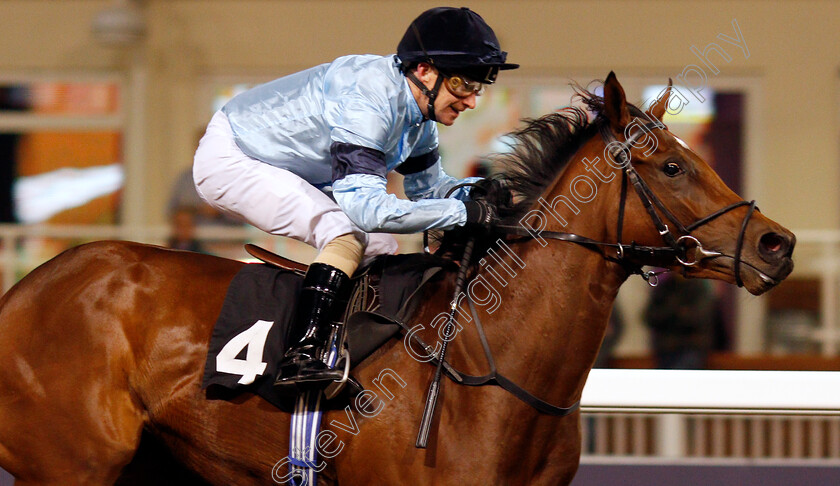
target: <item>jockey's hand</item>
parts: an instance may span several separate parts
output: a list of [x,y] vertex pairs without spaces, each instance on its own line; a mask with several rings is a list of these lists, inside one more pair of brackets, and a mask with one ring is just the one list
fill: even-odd
[[500,222],[495,205],[483,200],[469,201],[464,202],[467,213],[467,220],[464,226],[468,228],[486,230],[490,230]]
[[470,199],[474,201],[480,201],[478,200],[488,201],[493,204],[498,208],[504,208],[511,207],[513,198],[511,190],[499,179],[491,178],[486,178],[476,182],[470,193]]

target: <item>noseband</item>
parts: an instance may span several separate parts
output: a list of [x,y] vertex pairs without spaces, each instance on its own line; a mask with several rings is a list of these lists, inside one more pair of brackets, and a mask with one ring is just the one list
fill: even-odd
[[[733,258],[736,284],[740,287],[744,285],[740,275],[741,257],[745,235],[749,221],[756,209],[755,201],[740,201],[722,208],[688,225],[683,225],[651,190],[632,164],[629,148],[646,132],[666,127],[659,122],[651,122],[635,132],[623,142],[618,142],[606,122],[601,125],[600,132],[611,157],[622,166],[622,181],[617,232],[617,243],[606,243],[571,233],[545,231],[539,232],[539,237],[572,242],[593,249],[612,248],[616,250],[616,257],[604,256],[624,266],[632,273],[641,275],[653,287],[658,283],[657,272],[644,272],[641,268],[645,261],[674,261],[684,267],[691,267],[703,260],[723,256]],[[748,210],[742,222],[734,256],[715,251],[706,250],[690,232],[741,206],[748,206]],[[629,244],[621,243],[625,209],[626,205],[628,181],[633,187],[666,246],[641,246],[633,242]],[[496,228],[503,232],[529,237],[533,237],[532,233],[519,226],[501,225]],[[657,209],[672,223],[681,236],[675,236],[659,214]]]
[[[644,262],[665,259],[678,262],[684,267],[690,267],[705,259],[726,256],[733,258],[735,278],[739,287],[743,285],[740,275],[741,253],[748,223],[756,208],[755,201],[739,201],[718,210],[688,225],[683,225],[650,189],[630,162],[630,146],[637,141],[643,132],[664,128],[664,124],[652,122],[630,136],[622,143],[618,142],[606,124],[601,125],[600,132],[611,157],[621,163],[623,171],[616,243],[600,242],[577,234],[548,231],[539,232],[539,237],[571,242],[599,252],[606,258],[620,264],[631,273],[642,275],[652,287],[658,283],[657,273],[642,271],[641,266]],[[568,416],[580,407],[579,401],[568,407],[558,407],[540,399],[498,373],[487,339],[472,300],[466,296],[491,372],[483,376],[470,376],[446,367],[448,376],[458,383],[469,386],[498,385],[542,413],[557,416]],[[718,252],[704,249],[699,240],[690,233],[692,231],[741,206],[750,206],[741,224],[734,257]],[[628,181],[632,184],[653,223],[667,246],[652,247],[621,243],[624,216],[626,205]],[[497,225],[496,230],[530,239],[535,235],[521,226]],[[676,238],[657,212],[657,207],[682,235]],[[616,248],[616,256],[606,255],[600,250],[606,247]],[[427,434],[429,426],[424,412],[424,421],[421,425],[421,434]],[[469,265],[469,257],[474,239],[465,250],[466,264],[462,269]],[[473,183],[462,183],[450,189],[447,198],[458,187],[469,186],[478,187]],[[432,351],[432,348],[413,336],[424,349]],[[451,305],[457,306],[459,301],[458,290]],[[424,244],[428,249],[428,232],[424,232]],[[443,359],[444,346],[436,361]],[[401,324],[410,336],[412,330]],[[418,447],[425,448],[425,437]]]

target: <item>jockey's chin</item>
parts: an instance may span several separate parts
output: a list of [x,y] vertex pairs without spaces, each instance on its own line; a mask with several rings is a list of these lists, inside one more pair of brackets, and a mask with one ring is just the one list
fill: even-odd
[[436,110],[436,117],[438,122],[446,126],[450,126],[454,124],[455,120],[457,119],[461,112],[467,108],[459,107],[453,105],[449,105],[442,109]]
[[476,95],[471,95],[466,98],[458,98],[447,92],[441,92],[435,105],[435,113],[437,121],[446,126],[451,126],[462,112],[466,110],[475,108],[476,104]]
[[436,121],[446,126],[452,126],[460,113],[450,107],[446,107],[441,114],[440,110],[436,112]]

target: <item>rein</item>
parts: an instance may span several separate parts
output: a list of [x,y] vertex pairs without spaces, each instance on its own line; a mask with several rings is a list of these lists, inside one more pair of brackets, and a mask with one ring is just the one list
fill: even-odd
[[[526,239],[544,238],[573,243],[600,253],[607,259],[623,266],[632,274],[639,274],[652,286],[657,286],[659,272],[643,272],[641,262],[664,259],[677,262],[684,267],[691,267],[705,259],[725,256],[734,259],[734,270],[736,282],[739,287],[743,286],[740,272],[743,243],[748,224],[753,214],[757,209],[755,202],[742,200],[724,207],[687,225],[683,225],[653,192],[631,163],[630,146],[639,139],[644,132],[666,128],[661,122],[651,122],[619,143],[606,123],[601,125],[600,134],[614,160],[618,160],[623,168],[616,243],[599,241],[573,233],[550,231],[542,231],[537,235],[521,226],[507,225],[495,225],[494,229],[503,233],[520,236]],[[442,367],[446,369],[446,375],[456,383],[468,386],[496,385],[502,388],[543,414],[564,417],[579,409],[580,400],[568,407],[559,407],[540,399],[505,377],[498,373],[489,344],[472,300],[466,296],[490,370],[488,374],[480,376],[467,375],[449,367],[442,353],[430,361],[437,366],[437,380]],[[706,250],[690,232],[741,206],[749,206],[741,225],[734,256],[715,251]],[[631,184],[664,242],[664,246],[647,246],[621,242],[628,187]],[[433,349],[413,333],[412,338],[427,352]],[[429,422],[425,412],[421,427],[421,435],[428,432]],[[659,212],[682,234],[678,237],[673,234]],[[603,251],[604,247],[615,249],[615,256],[610,256]],[[424,246],[428,248],[428,233],[424,233]],[[406,332],[410,331],[404,323],[397,322]],[[459,301],[457,292],[453,304]],[[456,187],[476,184],[464,183]]]
[[432,356],[428,363],[437,366],[442,365],[445,375],[455,383],[460,385],[477,387],[490,385],[499,387],[507,391],[523,402],[535,409],[541,413],[554,416],[564,417],[576,411],[580,406],[579,400],[569,407],[561,407],[553,405],[535,396],[498,372],[486,335],[473,303],[469,296],[465,294],[464,299],[468,302],[484,352],[487,361],[490,367],[490,373],[480,376],[467,374],[457,370],[445,359],[441,362],[431,346],[415,334],[411,330],[405,323],[397,319],[385,318],[400,326],[410,337],[418,345]]

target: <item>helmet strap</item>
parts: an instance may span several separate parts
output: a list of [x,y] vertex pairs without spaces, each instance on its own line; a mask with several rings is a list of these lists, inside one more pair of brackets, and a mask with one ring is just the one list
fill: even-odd
[[428,99],[427,113],[426,118],[432,121],[437,121],[435,114],[434,103],[444,78],[439,72],[434,87],[431,89],[427,88],[412,72],[407,72],[406,77],[419,88],[423,95],[427,97]]
[[[435,116],[434,103],[435,101],[443,81],[443,76],[438,72],[437,78],[434,86],[430,91],[413,73],[409,72],[406,75],[421,91],[428,99],[427,113],[426,118],[432,121],[437,121]],[[412,22],[411,27],[421,49],[430,65],[434,66],[434,61],[426,50],[421,38],[419,30],[414,22]]]

